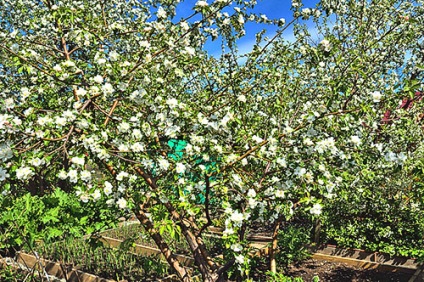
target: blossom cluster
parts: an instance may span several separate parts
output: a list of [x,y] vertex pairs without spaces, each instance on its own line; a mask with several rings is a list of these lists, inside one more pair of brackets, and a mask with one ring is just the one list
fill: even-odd
[[[327,203],[354,187],[359,191],[371,183],[384,188],[383,180],[401,178],[410,183],[408,165],[414,162],[423,136],[417,107],[406,110],[397,108],[405,92],[422,88],[422,57],[413,42],[420,42],[420,28],[389,17],[393,14],[407,16],[412,9],[419,15],[420,5],[395,7],[352,1],[348,10],[345,1],[323,1],[315,8],[304,7],[300,1],[292,1],[294,40],[287,40],[282,36],[291,23],[254,14],[249,7],[257,1],[198,0],[193,6],[194,16],[176,22],[179,1],[62,1],[50,6],[34,0],[24,0],[32,10],[23,8],[19,1],[2,1],[7,9],[0,11],[0,17],[8,19],[0,23],[1,53],[0,77],[5,83],[0,84],[0,188],[16,192],[44,184],[70,186],[83,202],[103,201],[122,210],[133,209],[158,226],[165,224],[185,225],[194,234],[199,234],[205,219],[223,224],[223,236],[241,272],[247,269],[249,248],[240,232],[258,222],[274,226],[276,222],[290,219],[303,210],[316,217],[325,213]],[[266,44],[261,41],[262,34],[257,34],[258,41],[250,54],[237,54],[237,39],[245,35],[245,24],[250,22],[280,25],[281,32]],[[209,54],[204,45],[218,37],[223,43],[223,56]],[[303,23],[310,18],[317,24],[318,39],[311,34]],[[388,108],[397,113],[391,124],[381,120]],[[333,24],[328,23],[330,13],[338,13]],[[388,24],[378,26],[372,19],[377,17]],[[357,19],[359,14],[369,22],[359,25]],[[408,82],[413,73],[415,82]]]

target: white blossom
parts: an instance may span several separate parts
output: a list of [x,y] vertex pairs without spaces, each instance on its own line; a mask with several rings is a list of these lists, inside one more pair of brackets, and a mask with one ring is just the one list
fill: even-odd
[[245,257],[244,256],[240,254],[241,255],[236,255],[235,258],[235,262],[238,264],[244,264],[245,260]]
[[131,127],[129,123],[125,122],[123,122],[119,124],[118,127],[119,132],[124,133],[128,132],[129,131]]
[[204,7],[208,6],[208,3],[207,2],[203,0],[198,0],[200,1],[197,1],[195,5],[199,7]]
[[116,180],[121,181],[125,178],[129,177],[129,174],[127,173],[128,172],[122,171],[116,176]]
[[82,170],[84,171],[81,171],[80,176],[81,180],[85,181],[87,182],[91,180],[91,172],[86,170]]
[[237,99],[238,101],[243,102],[243,103],[247,101],[247,99],[245,95],[242,94],[238,96]]
[[69,181],[72,183],[77,183],[78,181],[78,171],[76,170],[70,170],[67,175],[69,177]]
[[1,144],[0,145],[0,160],[4,162],[5,162],[13,157],[13,152],[11,148],[5,143]]
[[223,237],[224,237],[234,234],[234,230],[232,228],[228,228],[228,226],[223,232]]
[[62,117],[56,117],[55,122],[55,124],[59,127],[63,127],[65,126],[67,122],[66,118]]
[[256,197],[256,191],[253,189],[249,189],[247,195],[249,197]]
[[67,175],[66,171],[62,170],[60,172],[59,170],[58,177],[59,179],[64,180],[69,176]]
[[1,167],[0,168],[0,181],[5,181],[7,177],[8,178],[10,176],[7,171],[8,170],[6,170]]
[[85,97],[87,95],[87,91],[83,88],[78,88],[76,91],[76,95],[79,97]]
[[104,184],[105,186],[103,190],[106,196],[110,196],[108,195],[112,194],[113,190],[113,187],[111,183],[107,181],[106,180]]
[[104,58],[98,58],[97,60],[97,64],[102,65],[106,63],[106,59]]
[[232,244],[230,248],[235,252],[241,252],[243,249],[242,245],[238,243],[234,243],[236,244]]
[[283,190],[278,190],[275,192],[275,196],[278,198],[284,198],[285,193],[284,192]]
[[159,7],[157,13],[157,17],[160,18],[166,18],[167,16],[167,14],[165,10],[161,7]]
[[4,105],[6,109],[13,109],[15,106],[15,102],[13,98],[8,98],[4,100]]
[[326,51],[324,52],[329,52],[331,49],[331,45],[330,41],[329,41],[325,39],[323,39],[319,44],[322,50]]
[[60,65],[58,64],[56,64],[53,68],[54,71],[58,72],[62,72],[62,69]]
[[30,164],[34,166],[34,167],[38,167],[44,164],[45,164],[45,160],[43,159],[41,159],[37,157],[38,158],[33,158],[30,162]]
[[260,143],[264,141],[263,139],[255,135],[253,135],[252,138],[253,141],[257,143]]
[[16,176],[19,180],[23,180],[23,181],[27,180],[35,174],[31,169],[31,168],[26,166],[22,166],[16,170]]
[[187,46],[186,48],[185,46],[185,50],[188,55],[193,56],[196,54],[196,50],[192,47]]
[[144,145],[140,142],[135,142],[135,143],[131,145],[131,151],[136,152],[134,153],[138,153],[144,151],[145,149]]
[[352,137],[351,135],[351,139],[350,137],[352,143],[357,146],[359,146],[362,142],[360,138],[358,136],[354,135]]
[[119,57],[119,54],[114,50],[109,53],[109,57],[111,61],[117,61]]
[[176,173],[181,174],[185,172],[186,171],[186,167],[185,165],[181,163],[177,163],[176,166]]
[[93,193],[92,195],[93,201],[96,201],[100,199],[101,197],[101,193],[99,189],[96,189]]
[[381,93],[382,92],[376,91],[375,91],[371,93],[371,96],[374,102],[376,103],[380,102],[383,96]]
[[243,221],[245,218],[245,216],[241,213],[237,211],[235,211],[231,214],[230,219],[234,224],[235,226],[239,226],[239,227],[241,226]]
[[30,95],[31,94],[30,90],[26,87],[22,87],[24,88],[21,88],[21,97],[23,100],[27,99]]
[[76,164],[82,166],[86,163],[85,162],[84,157],[72,157],[70,161],[72,162],[70,163]]
[[105,83],[102,87],[102,89],[103,93],[107,94],[111,94],[115,91],[114,90],[113,86],[109,83]]
[[304,8],[303,10],[302,8],[302,12],[301,10],[303,16],[307,18],[308,17],[311,15],[312,11],[310,8]]
[[100,75],[96,75],[93,79],[94,82],[99,84],[103,83],[103,77]]
[[116,203],[120,209],[125,209],[127,206],[127,201],[123,198],[119,198]]
[[70,68],[72,68],[76,66],[74,62],[70,60],[67,60],[61,64],[64,66]]
[[310,213],[314,215],[320,215],[322,212],[322,207],[319,203],[315,203],[317,204],[314,204],[312,208],[310,209]]
[[181,27],[183,31],[188,31],[190,28],[187,22],[186,21],[182,21],[180,24],[180,28]]
[[173,98],[166,100],[166,103],[171,109],[177,107],[178,105],[178,100],[174,98]]
[[163,158],[160,158],[158,161],[159,167],[160,169],[165,171],[168,170],[169,166],[170,168],[170,163],[168,162],[169,161]]

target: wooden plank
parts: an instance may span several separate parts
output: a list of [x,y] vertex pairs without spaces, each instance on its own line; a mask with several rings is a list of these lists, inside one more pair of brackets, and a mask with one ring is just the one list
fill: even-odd
[[51,261],[43,259],[38,259],[33,255],[28,254],[24,253],[17,253],[17,262],[31,269],[40,269],[39,261],[42,264],[48,274],[56,277],[60,279],[65,279],[69,282],[117,282],[114,280],[106,279],[74,269],[70,269],[65,273],[59,263],[55,263]]
[[383,266],[389,266],[399,268],[411,269],[415,270],[421,268],[422,264],[417,261],[418,260],[413,259],[398,257],[392,257],[389,255],[376,252],[372,253],[357,249],[345,249],[330,245],[325,245],[318,248],[311,248],[312,251],[317,254],[329,255],[332,256],[345,258],[354,259],[366,262],[372,262],[377,263]]
[[377,269],[381,271],[388,272],[401,272],[411,274],[415,272],[415,269],[410,268],[406,268],[400,267],[395,265],[383,264],[376,262],[367,261],[350,258],[324,254],[318,253],[314,253],[311,258],[318,260],[322,260],[334,262],[344,263],[365,269]]
[[[330,245],[324,245],[319,247],[315,247],[307,246],[313,254],[313,258],[337,262],[344,262],[349,264],[367,269],[373,269],[378,268],[379,270],[392,272],[396,271],[407,272],[415,272],[422,268],[423,264],[414,259],[398,257],[393,257],[389,255],[376,252],[367,252],[357,249],[345,249]],[[268,236],[260,236],[252,234],[248,234],[247,239],[252,242],[249,245],[255,249],[252,253],[252,255],[259,256],[265,256],[269,254],[269,249],[268,244],[272,238]],[[213,237],[217,237],[222,236],[223,228],[212,227],[207,228],[208,232],[204,236]],[[159,253],[159,249],[151,248],[153,250]],[[424,272],[419,272],[419,275],[424,276]]]
[[[137,244],[133,247],[135,253],[144,255],[149,256],[162,256],[162,254],[160,250],[156,248],[154,248],[147,246]],[[120,244],[124,242],[121,240],[104,236],[103,235],[100,239],[100,241],[101,241],[108,246],[115,248],[119,248]],[[190,257],[184,255],[176,254],[175,256],[177,260],[181,263],[186,266],[190,266],[194,265],[194,259]]]
[[423,268],[419,268],[421,269],[417,269],[413,276],[408,280],[408,282],[423,281],[424,281],[424,279]]

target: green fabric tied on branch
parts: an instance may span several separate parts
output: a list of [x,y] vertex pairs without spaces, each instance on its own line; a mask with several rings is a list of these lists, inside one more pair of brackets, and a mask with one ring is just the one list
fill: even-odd
[[[183,140],[172,139],[168,141],[168,145],[171,149],[169,153],[168,152],[168,157],[176,161],[183,159],[184,152],[187,142]],[[195,165],[204,165],[206,168],[206,173],[210,173],[217,170],[217,162],[213,161],[204,161],[202,157],[200,157],[195,160]],[[199,175],[195,173],[188,173],[188,177],[192,182],[196,183],[203,180],[204,176]],[[205,204],[205,191],[202,192],[196,195],[196,199],[199,204]],[[212,181],[216,178],[214,177],[209,177],[209,180]],[[189,190],[184,190],[184,193],[189,193]],[[212,203],[216,201],[216,199],[212,199],[211,202]]]

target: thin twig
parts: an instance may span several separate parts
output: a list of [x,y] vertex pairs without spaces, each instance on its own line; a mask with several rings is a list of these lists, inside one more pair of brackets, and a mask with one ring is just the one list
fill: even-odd
[[114,100],[111,110],[109,112],[109,114],[108,114],[104,123],[104,125],[105,127],[108,123],[114,111],[118,104],[119,100],[117,99],[115,100]]

